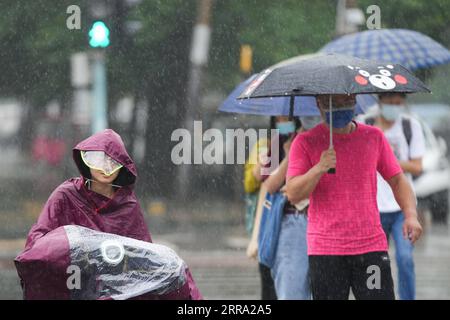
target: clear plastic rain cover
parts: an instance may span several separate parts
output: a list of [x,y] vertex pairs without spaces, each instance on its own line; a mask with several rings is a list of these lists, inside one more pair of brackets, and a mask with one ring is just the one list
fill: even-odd
[[64,226],[69,242],[71,264],[80,268],[81,274],[81,283],[80,290],[71,290],[71,299],[114,299],[119,300],[132,298],[146,293],[160,295],[172,292],[182,287],[186,282],[186,264],[173,250],[165,246],[141,241],[126,237],[105,233],[74,225]]

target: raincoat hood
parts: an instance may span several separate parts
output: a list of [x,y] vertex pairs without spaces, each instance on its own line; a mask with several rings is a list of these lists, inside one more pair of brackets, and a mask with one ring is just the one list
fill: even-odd
[[133,185],[137,178],[137,171],[133,161],[127,152],[124,144],[120,136],[114,131],[110,129],[106,129],[91,136],[77,144],[73,150],[73,158],[80,173],[84,178],[89,179],[91,178],[90,170],[83,161],[81,157],[81,151],[102,151],[104,152],[113,159],[123,165],[118,176],[114,182],[114,184],[122,186]]

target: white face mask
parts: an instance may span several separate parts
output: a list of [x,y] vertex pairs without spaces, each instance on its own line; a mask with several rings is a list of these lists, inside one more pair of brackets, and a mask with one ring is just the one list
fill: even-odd
[[404,109],[402,105],[387,104],[383,104],[382,103],[380,112],[382,117],[389,121],[395,121],[400,117],[403,112],[404,114]]

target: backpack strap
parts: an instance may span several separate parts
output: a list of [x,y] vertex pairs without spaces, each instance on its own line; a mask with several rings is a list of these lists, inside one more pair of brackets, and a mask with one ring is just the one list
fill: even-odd
[[407,142],[408,146],[410,146],[411,141],[412,137],[412,133],[411,120],[408,118],[403,118],[402,120],[402,124],[403,132]]
[[410,146],[412,138],[412,133],[411,120],[408,118],[402,118],[402,125],[403,133],[405,137],[408,147],[408,157],[410,160]]
[[373,117],[369,117],[365,119],[365,123],[368,125],[374,126],[373,125],[375,124],[375,120],[377,120]]
[[[412,138],[412,129],[411,122],[410,118],[403,117],[402,120],[402,127],[403,133],[405,137],[408,147],[408,152],[410,155],[410,146]],[[376,119],[373,117],[369,117],[365,119],[365,123],[368,125],[374,125]],[[409,156],[408,156],[409,158],[411,157]]]

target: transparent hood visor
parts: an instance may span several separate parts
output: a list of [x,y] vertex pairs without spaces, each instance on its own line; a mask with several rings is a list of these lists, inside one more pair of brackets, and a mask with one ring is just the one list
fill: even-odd
[[81,151],[81,157],[84,163],[90,168],[95,170],[102,171],[105,175],[109,176],[113,174],[119,170],[124,166],[110,157],[102,151]]

